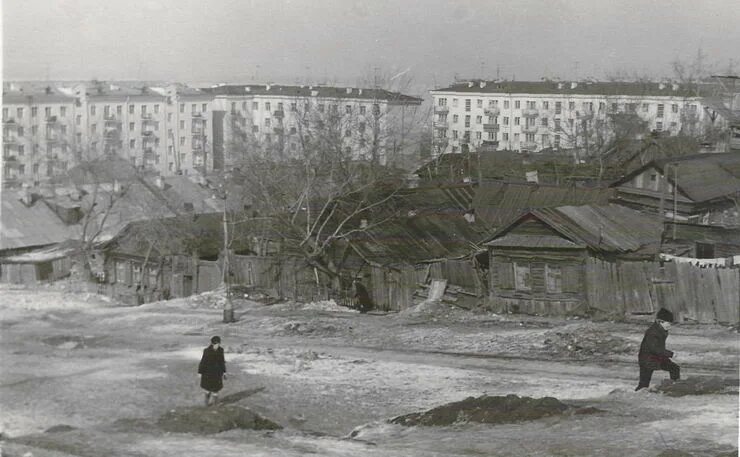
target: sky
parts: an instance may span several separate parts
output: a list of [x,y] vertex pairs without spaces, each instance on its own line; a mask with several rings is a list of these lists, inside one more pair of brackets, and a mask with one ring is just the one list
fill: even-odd
[[372,75],[405,73],[419,87],[443,87],[458,78],[502,78],[526,80],[558,77],[564,79],[593,77],[601,80],[617,74],[656,78],[672,76],[672,61],[693,61],[700,49],[715,72],[740,71],[740,7],[737,0],[251,0],[2,0],[3,79],[139,79],[210,83],[221,82],[328,83],[355,84],[372,79]]

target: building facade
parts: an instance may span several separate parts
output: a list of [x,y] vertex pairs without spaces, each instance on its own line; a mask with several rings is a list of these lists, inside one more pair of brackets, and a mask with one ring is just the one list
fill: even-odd
[[577,82],[470,81],[431,91],[434,105],[433,136],[433,154],[475,151],[484,145],[495,149],[534,152],[569,150],[583,151],[587,155],[605,145],[617,135],[633,136],[639,132],[650,131],[673,135],[682,132],[692,134],[724,120],[707,114],[701,90],[712,90],[704,87],[686,87],[673,83],[623,82]]
[[421,104],[422,99],[380,89],[349,88],[320,86],[290,86],[266,84],[262,85],[218,85],[206,90],[214,97],[214,116],[220,120],[214,127],[214,151],[217,161],[227,167],[236,164],[245,154],[258,153],[277,158],[294,158],[311,150],[331,150],[355,159],[374,159],[383,163],[403,146],[407,126],[403,124]]
[[113,82],[91,81],[52,83],[19,82],[5,84],[3,98],[3,187],[33,186],[52,180],[80,162],[115,155],[126,159],[141,170],[168,176],[180,174],[206,173],[213,169],[210,137],[212,96],[197,89],[174,83],[148,82]]

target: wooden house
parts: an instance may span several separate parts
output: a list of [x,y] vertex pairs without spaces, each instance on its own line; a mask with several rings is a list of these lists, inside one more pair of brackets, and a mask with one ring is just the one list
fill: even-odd
[[592,276],[588,274],[590,259],[612,263],[623,261],[653,259],[659,251],[662,228],[659,218],[613,204],[601,205],[567,206],[532,210],[499,229],[487,244],[490,257],[489,295],[488,302],[496,311],[547,314],[587,313],[590,307],[589,289],[600,285],[591,282]]
[[740,154],[732,153],[722,154],[702,154],[652,161],[638,168],[612,184],[617,192],[617,202],[635,209],[656,213],[661,213],[671,220],[710,225],[740,226],[740,210],[737,203],[740,196]]

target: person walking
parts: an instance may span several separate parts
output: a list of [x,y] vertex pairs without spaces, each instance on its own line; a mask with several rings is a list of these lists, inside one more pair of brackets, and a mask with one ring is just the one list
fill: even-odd
[[354,278],[352,285],[354,290],[353,299],[356,310],[357,309],[362,313],[366,313],[373,309],[373,304],[369,294],[367,290],[363,284],[358,280]]
[[218,335],[211,338],[211,344],[203,350],[203,354],[198,368],[198,372],[201,376],[200,387],[206,391],[205,396],[205,406],[214,405],[218,403],[218,393],[223,387],[223,382],[226,378],[226,368],[223,349],[220,345],[222,341]]
[[634,391],[649,387],[653,371],[658,370],[668,371],[670,375],[670,379],[675,381],[680,379],[680,366],[670,360],[675,354],[671,351],[666,349],[665,343],[668,336],[668,332],[674,319],[672,312],[662,307],[657,313],[655,322],[647,329],[641,344],[638,356],[638,361],[640,370],[638,387]]

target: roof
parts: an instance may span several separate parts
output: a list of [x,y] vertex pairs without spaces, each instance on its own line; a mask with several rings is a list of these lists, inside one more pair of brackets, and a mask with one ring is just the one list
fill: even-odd
[[[578,245],[584,245],[595,251],[604,253],[623,254],[655,255],[659,250],[663,225],[660,218],[614,204],[602,205],[566,206],[554,208],[535,209],[498,231],[487,245],[495,246],[497,241],[507,235],[526,217],[532,216],[540,220],[562,235],[566,239]],[[542,236],[533,236],[523,235],[520,247],[533,248],[541,248]]]
[[675,239],[682,240],[689,240],[707,243],[726,244],[740,246],[740,227],[725,227],[713,225],[704,225],[680,222],[665,221],[665,239],[673,239],[673,228],[675,225],[676,232]]
[[713,86],[705,83],[699,86],[691,85],[640,81],[636,82],[572,81],[487,81],[475,80],[456,83],[444,88],[432,90],[431,93],[457,92],[462,93],[491,94],[546,94],[569,95],[604,95],[688,97],[697,96],[697,90],[706,91]]
[[24,253],[16,255],[0,258],[0,263],[35,263],[48,262],[66,257],[78,251],[80,247],[80,242],[69,240],[63,242]]
[[614,189],[602,188],[588,188],[572,186],[563,186],[541,185],[533,183],[515,183],[499,181],[484,184],[477,189],[472,205],[475,209],[476,215],[494,227],[499,227],[510,222],[520,215],[532,209],[539,208],[555,207],[567,205],[600,204],[606,204],[615,194]]
[[535,236],[531,235],[513,234],[510,233],[487,243],[488,246],[503,247],[517,247],[526,246],[530,248],[582,248],[586,245],[576,243],[561,237],[546,235],[539,235]]
[[51,86],[47,85],[42,87],[38,84],[34,85],[14,86],[4,84],[2,100],[3,104],[31,104],[54,103],[74,103],[74,98],[66,94]]
[[385,101],[394,104],[411,104],[416,105],[421,104],[423,99],[382,89],[322,86],[295,86],[289,85],[253,84],[251,85],[221,85],[201,90],[211,93],[215,96],[264,96],[287,97],[311,97],[341,99],[357,99]]
[[42,201],[38,201],[27,207],[21,200],[22,192],[3,189],[2,193],[2,210],[0,216],[0,250],[22,249],[31,247],[44,246],[61,242],[77,235],[77,226],[66,226],[49,207]]
[[403,192],[398,205],[398,214],[387,221],[371,227],[352,236],[350,240],[357,253],[367,260],[379,264],[413,264],[445,258],[460,258],[482,249],[478,244],[491,232],[487,225],[479,221],[469,222],[464,217],[468,207],[462,197],[469,191],[470,187],[456,187],[451,189],[437,188],[430,188],[407,190]]
[[[658,168],[681,192],[695,202],[703,202],[735,195],[740,191],[740,154],[734,153],[723,153],[719,154],[700,154],[652,161],[639,168],[611,185],[615,187],[628,181],[634,176],[652,167]],[[676,173],[678,178],[676,184]],[[677,166],[677,173],[674,167]]]

